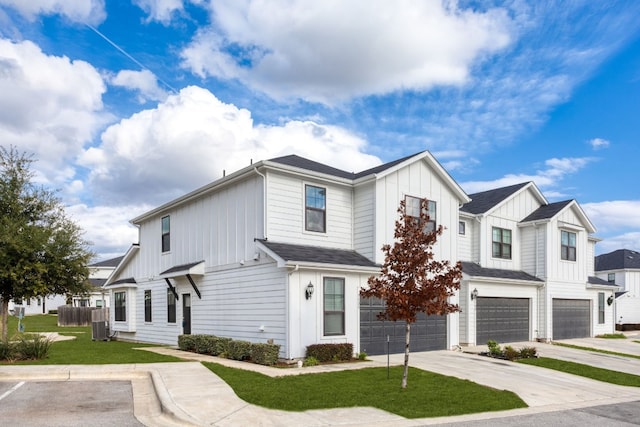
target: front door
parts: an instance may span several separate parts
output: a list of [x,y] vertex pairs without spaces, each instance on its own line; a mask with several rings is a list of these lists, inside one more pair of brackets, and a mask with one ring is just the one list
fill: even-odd
[[190,294],[182,294],[182,302],[183,322],[182,320],[183,328],[183,334],[187,335],[191,334],[191,303]]

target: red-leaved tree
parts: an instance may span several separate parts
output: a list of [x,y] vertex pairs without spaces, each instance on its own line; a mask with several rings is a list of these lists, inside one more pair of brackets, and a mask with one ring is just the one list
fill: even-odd
[[410,325],[416,322],[417,314],[442,315],[459,311],[458,305],[450,303],[450,298],[459,288],[462,274],[460,261],[453,266],[448,260],[435,260],[432,248],[445,228],[441,225],[429,231],[428,201],[422,198],[419,218],[407,214],[405,200],[401,200],[399,210],[400,218],[396,221],[393,246],[386,244],[381,248],[386,257],[380,275],[368,278],[368,289],[360,289],[361,296],[382,298],[386,304],[385,310],[378,315],[380,319],[405,322],[405,340],[404,369],[402,381],[402,389],[407,387],[410,340]]

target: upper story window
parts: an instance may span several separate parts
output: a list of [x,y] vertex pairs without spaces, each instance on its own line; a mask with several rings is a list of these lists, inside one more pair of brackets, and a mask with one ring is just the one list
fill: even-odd
[[576,261],[576,233],[565,231],[561,231],[561,259],[563,260]]
[[[420,216],[421,205],[423,199],[417,197],[409,196],[405,196],[406,210],[406,214],[412,217],[419,218]],[[437,222],[436,213],[436,209],[437,205],[435,201],[427,200],[427,211],[428,219],[423,230],[427,233],[434,231],[436,227]]]
[[161,235],[162,239],[162,252],[166,252],[170,251],[170,216],[166,216],[162,218],[162,231]]
[[615,283],[615,273],[608,273],[607,280],[610,283]]
[[511,230],[496,227],[492,227],[492,256],[495,258],[511,259],[512,255],[512,234]]
[[465,235],[466,233],[466,222],[462,221],[459,221],[458,231],[460,235]]
[[326,189],[324,188],[310,185],[305,185],[305,230],[309,231],[325,233],[326,231]]

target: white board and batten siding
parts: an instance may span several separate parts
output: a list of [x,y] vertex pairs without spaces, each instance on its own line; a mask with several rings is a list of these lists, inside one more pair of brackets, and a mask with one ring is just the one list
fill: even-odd
[[[477,258],[474,258],[474,252],[473,247],[475,242],[477,245],[477,241],[474,237],[477,228],[475,219],[461,216],[459,220],[465,223],[465,233],[463,234],[458,233],[458,257],[460,261],[477,262]],[[477,251],[475,251],[476,255]]]
[[[267,195],[268,199],[267,212],[267,231],[269,240],[285,243],[348,249],[353,249],[353,189],[351,185],[345,185],[327,180],[304,178],[297,176],[269,171],[267,175]],[[311,185],[326,188],[326,233],[305,231],[305,185]]]
[[375,220],[376,226],[374,247],[376,251],[375,262],[382,263],[384,259],[381,249],[382,245],[393,243],[394,239],[395,222],[399,216],[398,211],[399,203],[406,196],[425,198],[436,202],[437,225],[442,225],[446,228],[434,247],[434,253],[438,259],[445,259],[454,262],[458,260],[457,246],[458,232],[458,212],[460,201],[447,184],[437,175],[433,171],[425,161],[412,163],[396,171],[384,175],[377,179],[375,193],[376,215]]
[[[234,184],[167,210],[140,224],[140,249],[136,260],[121,273],[120,277],[155,277],[161,272],[178,265],[204,260],[207,266],[218,266],[238,263],[242,260],[252,259],[255,252],[254,238],[263,238],[263,187],[262,178],[256,175]],[[170,215],[170,251],[162,254],[161,243],[161,219]]]
[[374,259],[376,251],[374,236],[376,214],[375,213],[375,182],[368,182],[355,188],[354,234],[354,249],[364,256],[370,259]]
[[[589,250],[588,237],[588,233],[572,209],[565,209],[550,222],[547,232],[548,279],[558,281],[577,282],[586,283],[588,278],[587,274],[593,262],[593,253]],[[565,230],[576,234],[576,261],[561,260],[561,231]]]

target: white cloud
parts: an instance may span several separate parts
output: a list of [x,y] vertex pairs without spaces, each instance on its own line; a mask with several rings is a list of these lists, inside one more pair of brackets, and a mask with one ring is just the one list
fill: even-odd
[[614,201],[608,201],[587,203],[581,204],[586,213],[601,232],[613,232],[625,229],[635,229],[640,230],[640,216],[636,214],[640,209],[640,200],[618,200]]
[[425,90],[437,85],[461,85],[468,81],[471,67],[478,59],[504,48],[510,43],[510,20],[505,10],[492,9],[483,13],[457,7],[456,2],[429,1],[425,2],[376,0],[311,2],[300,0],[284,0],[268,2],[227,0],[208,3],[215,25],[201,30],[182,54],[184,65],[202,77],[235,78],[276,98],[296,97],[328,103],[368,94],[383,94],[406,89]]
[[96,25],[102,22],[106,17],[105,5],[103,0],[0,0],[0,5],[8,6],[16,10],[28,19],[33,20],[39,15],[49,15],[58,14],[65,17],[74,22],[85,23]]
[[176,13],[180,13],[184,10],[183,1],[181,0],[134,0],[134,4],[141,8],[143,11],[149,15],[147,21],[157,21],[167,25]]
[[73,61],[68,58],[46,55],[34,43],[27,41],[16,43],[0,38],[0,125],[0,140],[4,146],[14,145],[21,151],[32,153],[38,161],[36,165],[43,181],[52,181],[56,185],[73,177],[75,173],[70,161],[81,153],[84,145],[92,140],[98,128],[104,124],[106,117],[102,113],[102,96],[106,89],[100,74],[89,64],[83,61]]
[[84,238],[93,245],[92,249],[99,254],[99,258],[115,257],[123,254],[130,245],[138,242],[138,229],[129,223],[130,219],[152,208],[148,205],[100,206],[90,207],[85,204],[74,204],[66,207],[66,211],[85,232]]
[[225,169],[229,174],[256,161],[293,153],[349,171],[358,171],[380,164],[379,158],[364,153],[367,142],[339,127],[322,125],[307,121],[291,121],[281,126],[254,125],[250,112],[220,101],[208,90],[193,86],[183,89],[179,94],[170,96],[156,108],[142,111],[109,127],[102,135],[100,147],[88,148],[79,161],[91,170],[90,183],[95,195],[105,203],[129,203],[142,201],[153,204],[164,202],[220,177]]
[[165,99],[168,95],[166,91],[159,87],[157,78],[155,76],[151,71],[147,70],[138,71],[130,70],[123,70],[109,80],[112,85],[123,87],[138,92],[138,100],[141,104],[150,100],[155,101],[160,101]]
[[628,249],[638,251],[640,251],[640,232],[634,231],[618,235],[610,236],[597,244],[596,249],[597,254],[608,253],[620,249]]
[[593,150],[605,149],[603,148],[608,148],[610,144],[610,141],[600,138],[594,138],[587,142],[592,146]]
[[595,159],[586,156],[582,158],[553,158],[545,161],[546,168],[538,171],[534,174],[509,174],[497,179],[489,181],[474,181],[464,182],[460,184],[465,191],[469,194],[526,182],[532,181],[549,196],[558,197],[563,197],[563,194],[554,189],[565,176],[578,172]]

